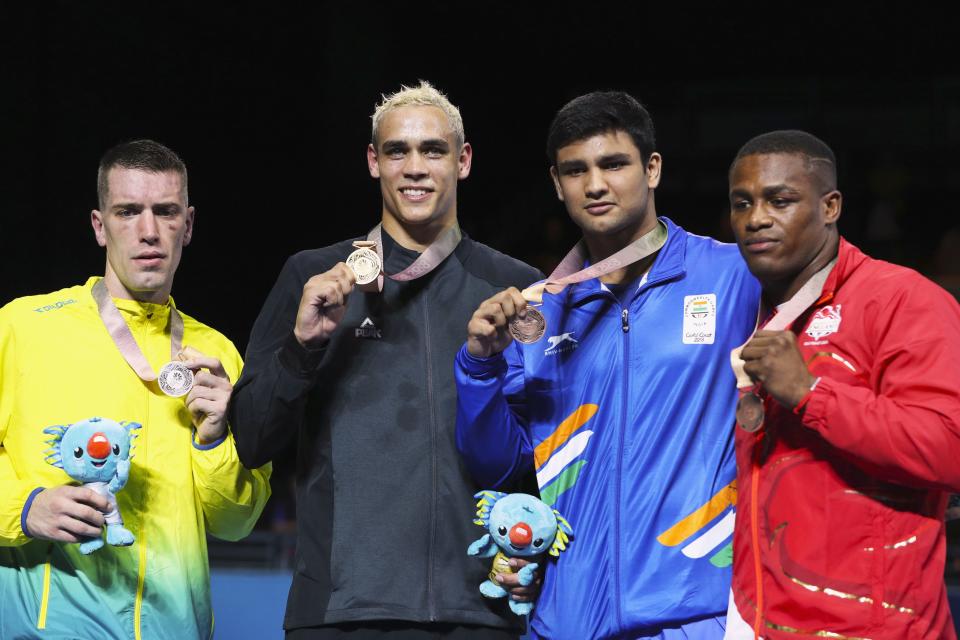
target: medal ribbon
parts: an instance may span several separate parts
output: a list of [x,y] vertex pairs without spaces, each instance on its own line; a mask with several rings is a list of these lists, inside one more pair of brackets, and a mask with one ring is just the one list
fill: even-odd
[[[776,315],[760,328],[765,330],[778,331],[786,329],[821,297],[824,285],[838,259],[834,258],[824,267],[810,278],[789,300],[778,307]],[[754,383],[744,371],[745,362],[740,356],[743,349],[753,338],[757,329],[751,335],[744,344],[731,351],[730,356],[731,366],[737,379],[737,387],[742,390],[754,387]],[[762,311],[762,301],[758,313],[758,320]]]
[[[113,301],[102,278],[92,287],[92,295],[97,304],[100,316],[108,332],[124,359],[135,373],[144,381],[149,382],[156,381],[158,377],[136,342],[128,326]],[[171,360],[177,360],[177,356],[181,349],[184,330],[183,318],[171,304],[170,309],[171,341]]]
[[[462,235],[458,225],[454,224],[433,241],[417,258],[414,262],[397,274],[387,274],[382,270],[376,281],[376,291],[383,291],[384,276],[395,281],[404,282],[413,280],[428,274],[443,262],[455,250],[461,239]],[[385,265],[382,247],[382,224],[377,224],[368,235],[366,242],[355,242],[354,246],[358,248],[374,248],[380,260],[381,265]]]
[[574,284],[597,278],[637,262],[659,251],[668,239],[667,227],[659,221],[655,228],[610,256],[588,267],[580,269],[589,257],[583,241],[578,242],[568,253],[546,281],[530,286],[520,293],[529,303],[541,304],[544,290],[552,294],[557,294],[570,284]]

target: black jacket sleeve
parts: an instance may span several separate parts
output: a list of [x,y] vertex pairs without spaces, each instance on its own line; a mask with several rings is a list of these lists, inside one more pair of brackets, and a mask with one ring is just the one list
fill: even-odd
[[299,255],[295,255],[286,262],[254,325],[245,358],[244,369],[233,391],[229,417],[240,459],[247,468],[259,467],[280,453],[295,436],[303,419],[305,402],[316,378],[324,354],[323,350],[309,351],[300,345],[293,333],[295,322],[304,284],[308,278],[302,271]]

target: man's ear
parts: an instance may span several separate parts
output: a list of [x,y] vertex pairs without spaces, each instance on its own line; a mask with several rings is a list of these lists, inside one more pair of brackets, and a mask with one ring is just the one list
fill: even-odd
[[379,167],[377,161],[378,155],[373,143],[368,144],[366,156],[367,156],[368,169],[370,173],[371,177],[378,179],[380,175]]
[[656,152],[652,152],[646,163],[646,169],[648,188],[654,189],[659,185],[662,169],[662,158],[660,154]]
[[195,218],[195,210],[193,206],[187,208],[184,221],[185,225],[185,231],[182,243],[182,246],[187,246],[191,242]]
[[106,246],[105,230],[103,220],[103,214],[98,210],[95,209],[91,211],[91,224],[93,228],[98,245],[102,247]]
[[562,202],[564,202],[564,197],[556,167],[555,165],[552,165],[549,170],[551,178],[552,178],[555,188],[558,199]]
[[833,190],[823,196],[822,200],[824,221],[827,224],[834,224],[838,221],[841,214],[842,204],[842,194],[837,190]]
[[469,143],[465,143],[461,148],[458,160],[458,180],[462,180],[468,177],[472,164],[472,147]]

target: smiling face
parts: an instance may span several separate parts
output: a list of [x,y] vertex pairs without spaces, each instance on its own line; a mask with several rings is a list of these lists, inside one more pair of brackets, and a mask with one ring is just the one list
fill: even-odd
[[824,266],[836,255],[839,238],[836,223],[840,215],[842,196],[817,170],[816,163],[802,154],[773,153],[748,155],[737,160],[730,171],[730,189],[731,223],[739,248],[751,271],[761,282],[772,302],[779,303],[789,299],[810,277]]
[[152,172],[113,166],[107,175],[108,193],[102,210],[94,210],[91,215],[91,222],[99,245],[106,248],[107,258],[105,281],[111,296],[148,302],[164,303],[169,296],[183,247],[190,243],[195,212],[188,206],[180,175],[174,171]]
[[384,114],[379,126],[379,139],[368,147],[367,158],[371,177],[379,178],[383,202],[383,219],[388,231],[397,226],[405,228],[427,227],[446,228],[457,220],[456,198],[457,182],[467,177],[471,167],[472,150],[469,144],[458,145],[454,132],[447,117],[441,109],[431,106],[405,106],[393,109]]
[[642,159],[640,151],[625,131],[613,131],[594,135],[559,148],[557,152],[556,164],[551,170],[558,198],[563,202],[571,218],[581,229],[587,241],[606,239],[621,247],[638,238],[657,225],[653,194],[660,180],[661,156],[653,152],[645,163]]

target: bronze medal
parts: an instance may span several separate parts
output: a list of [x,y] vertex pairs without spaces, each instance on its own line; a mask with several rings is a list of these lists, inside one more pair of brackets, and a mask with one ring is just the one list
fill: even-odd
[[509,324],[508,329],[513,338],[524,344],[533,344],[542,338],[545,332],[546,324],[545,318],[537,309],[528,306],[526,310],[526,314],[524,318],[514,318]]
[[738,425],[746,431],[752,433],[758,431],[763,425],[765,412],[763,400],[753,391],[749,391],[741,395],[737,403],[735,416]]

